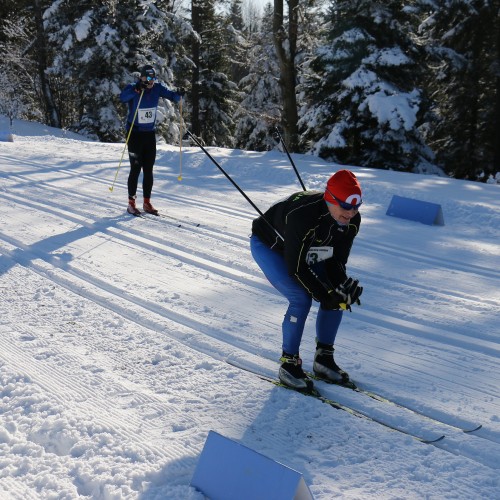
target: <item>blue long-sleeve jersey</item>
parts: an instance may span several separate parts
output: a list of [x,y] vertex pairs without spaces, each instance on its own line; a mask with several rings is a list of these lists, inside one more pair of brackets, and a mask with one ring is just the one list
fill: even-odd
[[[134,124],[133,130],[139,132],[154,131],[155,129],[157,107],[159,102],[160,97],[168,99],[176,103],[180,101],[181,95],[169,89],[162,83],[155,83],[151,89],[145,89],[140,104]],[[120,95],[120,100],[124,103],[128,103],[128,112],[126,129],[129,130],[135,114],[140,97],[140,93],[135,91],[135,84],[129,84],[123,90]]]

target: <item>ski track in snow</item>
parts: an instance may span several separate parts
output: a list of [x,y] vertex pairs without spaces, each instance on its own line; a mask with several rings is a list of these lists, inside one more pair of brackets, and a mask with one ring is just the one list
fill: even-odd
[[[225,277],[230,277],[235,274],[232,272],[233,268],[229,269],[225,272],[223,270],[214,268],[213,263],[214,259],[212,255],[211,262],[208,262],[199,255],[196,256],[190,260],[189,256],[180,252],[175,252],[175,244],[170,243],[168,250],[161,250],[162,255],[166,255],[169,251],[171,256],[182,258],[184,262],[195,264],[205,270],[212,272],[217,272]],[[380,326],[395,323],[399,332],[407,330],[412,334],[421,330],[421,325],[412,325],[411,322],[405,322],[397,320],[386,319],[383,314],[378,314],[375,312],[369,314],[366,322],[372,325],[375,323]],[[100,219],[93,214],[83,218],[79,214],[73,213],[65,217],[72,222],[86,226],[90,228],[93,224],[98,224]],[[144,242],[144,248],[150,245],[152,240],[154,240],[160,245],[160,238],[153,238],[148,234],[150,231],[150,226],[143,229],[142,234],[146,237],[147,234],[148,243]],[[124,241],[128,241],[132,244],[138,244],[137,239],[131,238],[122,234],[115,234],[114,237],[122,237]],[[56,199],[63,195],[63,190],[52,189],[53,193],[51,197]],[[253,286],[255,279],[255,272],[247,279],[246,283]],[[196,329],[202,328],[203,326],[190,321],[189,326]],[[42,204],[40,205],[42,209],[52,211],[54,206],[57,210],[57,203],[52,205],[52,207],[48,209]],[[210,232],[211,229],[201,228],[196,230],[202,233]],[[475,346],[473,342],[467,341],[466,347],[470,348]],[[44,193],[47,193],[48,187],[45,185],[40,188]],[[216,235],[219,242],[223,235],[217,231]],[[235,276],[235,280],[241,282],[242,280],[242,276]],[[431,332],[432,328],[428,328],[427,332],[432,338],[433,334]],[[388,251],[386,246],[380,250],[381,253]],[[480,351],[486,348],[480,345],[476,348]],[[485,273],[488,277],[495,274],[494,272]],[[95,282],[95,284],[98,288],[101,286],[105,287],[106,286]],[[358,314],[358,318],[366,314],[364,310],[362,314]],[[416,252],[412,252],[412,258],[415,259]],[[106,203],[101,204],[101,208],[106,208]],[[172,319],[181,322],[175,315]],[[493,348],[498,352],[498,347],[493,344]],[[58,171],[58,175],[65,174],[67,173]],[[436,266],[438,264],[434,259],[433,265]],[[93,222],[89,223],[89,218],[93,218]],[[422,256],[426,261],[430,260],[429,258]],[[136,234],[141,234],[141,230],[139,229]],[[476,274],[477,272],[476,268],[472,269]],[[204,204],[204,209],[206,209],[208,205]],[[375,319],[374,317],[379,316],[380,319]],[[215,210],[217,210],[221,207],[216,207]],[[159,220],[159,224],[164,222]],[[406,254],[404,258],[409,258]],[[267,285],[263,287],[269,289]],[[119,290],[114,292],[119,294]],[[439,334],[435,334],[438,338],[439,338]],[[36,205],[35,203],[31,203],[31,205]],[[108,207],[111,203],[107,203]],[[55,209],[54,213],[58,213]],[[248,222],[252,222],[250,218]],[[226,236],[226,243],[227,241],[227,234]],[[169,224],[167,221],[167,227]]]
[[[25,297],[24,322],[13,332],[0,321],[2,397],[19,388],[19,411],[28,403],[46,414],[46,427],[31,430],[30,441],[23,446],[33,454],[35,445],[44,446],[57,457],[78,453],[90,455],[88,467],[80,462],[67,491],[74,487],[79,495],[107,495],[107,485],[96,480],[91,458],[95,444],[100,441],[114,450],[123,444],[124,467],[137,469],[130,475],[140,478],[152,463],[174,463],[174,471],[159,471],[149,481],[160,486],[165,476],[178,478],[171,486],[172,495],[185,484],[203,443],[198,430],[203,417],[192,418],[173,393],[185,394],[193,408],[204,403],[205,395],[192,396],[193,378],[222,379],[220,398],[228,384],[244,385],[250,376],[219,361],[243,359],[260,367],[265,375],[276,376],[280,345],[279,325],[285,302],[264,279],[249,257],[248,237],[254,213],[233,195],[223,204],[198,194],[192,186],[187,195],[159,191],[154,201],[180,220],[189,212],[188,222],[202,224],[177,227],[175,221],[163,218],[133,218],[125,214],[124,189],[118,195],[109,193],[111,168],[73,159],[73,144],[60,143],[54,160],[39,153],[37,161],[19,159],[3,183],[4,215],[10,221],[7,229],[0,227],[0,269],[3,289]],[[349,267],[362,277],[367,291],[379,287],[387,291],[384,298],[364,299],[362,308],[345,318],[342,330],[360,332],[352,335],[339,334],[337,349],[359,385],[429,416],[419,416],[407,410],[367,399],[364,395],[318,382],[318,387],[324,395],[411,431],[447,434],[435,447],[495,470],[500,466],[500,426],[481,421],[481,405],[497,416],[500,412],[497,332],[484,330],[472,336],[445,320],[440,304],[455,303],[457,308],[469,308],[479,317],[497,312],[500,305],[497,288],[500,271],[478,264],[468,264],[452,258],[444,260],[414,248],[404,248],[377,240],[364,241],[361,235],[354,247],[355,263]],[[446,287],[446,282],[421,281],[363,265],[363,254],[376,261],[409,261],[442,276],[451,271],[455,279],[471,283],[472,294]],[[391,307],[390,297],[402,293],[436,305],[430,316],[414,317]],[[146,274],[121,260],[111,276],[107,271],[108,248],[120,241],[130,262],[141,258],[150,266]],[[180,451],[150,444],[170,433],[183,435],[183,452],[188,458],[175,463]],[[52,237],[24,242],[33,218],[54,228]],[[309,319],[302,355],[307,370],[312,366],[314,327]],[[69,309],[65,316],[65,298],[76,294],[82,297],[81,312]],[[2,485],[28,498],[32,492],[13,480]],[[470,428],[482,422],[483,429],[467,435],[450,426]],[[107,323],[115,342],[113,350],[103,341]],[[79,411],[63,417],[65,402],[72,401]],[[239,404],[251,415],[252,410],[242,393],[238,393]],[[123,495],[131,495],[130,483],[117,481]],[[190,349],[186,367],[178,344]],[[9,439],[17,430],[12,422],[4,431]],[[57,317],[44,315],[45,303],[48,311],[59,311]],[[126,333],[123,339],[115,334],[122,324]],[[480,373],[469,371],[468,365],[481,366]],[[191,282],[190,293],[183,296],[174,290],[187,290]],[[0,162],[11,162],[11,156],[0,155]],[[383,383],[383,379],[404,381],[399,384]],[[28,297],[33,288],[38,289],[37,297]],[[92,145],[97,156],[103,145]],[[283,446],[280,437],[276,437],[276,447]],[[9,300],[9,307],[17,307],[17,301]],[[93,324],[83,324],[88,314]],[[98,335],[87,334],[95,326]],[[420,389],[412,396],[412,386]],[[59,448],[49,448],[55,440]]]

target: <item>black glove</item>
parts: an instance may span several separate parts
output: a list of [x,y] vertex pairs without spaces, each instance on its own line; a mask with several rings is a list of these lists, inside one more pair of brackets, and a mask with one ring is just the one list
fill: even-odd
[[147,82],[140,80],[135,84],[135,85],[134,89],[138,92],[142,92],[143,90],[147,88]]
[[181,87],[177,89],[177,94],[182,98],[183,98],[186,92],[185,88]]
[[340,297],[336,294],[334,290],[331,290],[329,293],[328,298],[321,301],[320,305],[323,310],[335,310],[340,309]]
[[335,291],[341,298],[340,303],[340,308],[351,310],[350,305],[355,303],[361,305],[359,298],[363,291],[363,287],[359,287],[359,280],[353,280],[352,278],[348,278],[347,280],[336,288]]
[[355,303],[361,305],[359,298],[363,291],[363,287],[359,287],[359,280],[353,280],[352,278],[348,278],[345,282],[340,285],[334,290],[330,291],[328,299],[321,302],[321,307],[326,310],[342,309],[351,311],[351,305]]

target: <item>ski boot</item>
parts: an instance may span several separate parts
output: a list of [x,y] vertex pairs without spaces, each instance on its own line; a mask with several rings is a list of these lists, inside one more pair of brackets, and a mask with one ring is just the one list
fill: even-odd
[[304,392],[309,392],[313,390],[313,382],[302,369],[302,361],[298,354],[292,355],[283,351],[282,357],[280,358],[281,364],[279,371],[279,379],[281,383],[293,389]]
[[337,365],[334,359],[334,348],[332,344],[324,344],[318,341],[314,360],[313,369],[314,373],[317,377],[336,384],[345,385],[349,384],[349,375]]
[[127,211],[128,213],[134,215],[134,216],[138,216],[142,213],[136,208],[135,200],[135,197],[129,197]]
[[154,208],[150,202],[150,198],[144,198],[143,208],[145,212],[154,215],[159,215],[158,210]]

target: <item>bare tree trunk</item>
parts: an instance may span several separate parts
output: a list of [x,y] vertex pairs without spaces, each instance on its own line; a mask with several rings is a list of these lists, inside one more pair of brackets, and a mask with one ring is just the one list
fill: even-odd
[[42,96],[45,108],[47,124],[56,128],[61,128],[61,122],[59,113],[55,103],[45,71],[47,67],[47,42],[43,27],[42,10],[41,0],[35,0],[34,5],[34,10],[36,29],[36,40],[37,68],[42,92]]
[[288,31],[284,25],[283,0],[274,0],[273,34],[273,38],[280,69],[280,77],[279,82],[282,93],[282,102],[283,106],[282,115],[282,124],[284,132],[284,139],[290,151],[296,152],[298,148],[298,129],[297,125],[298,119],[296,92],[296,74],[295,61],[298,31],[298,0],[288,0],[289,13],[288,20]]

